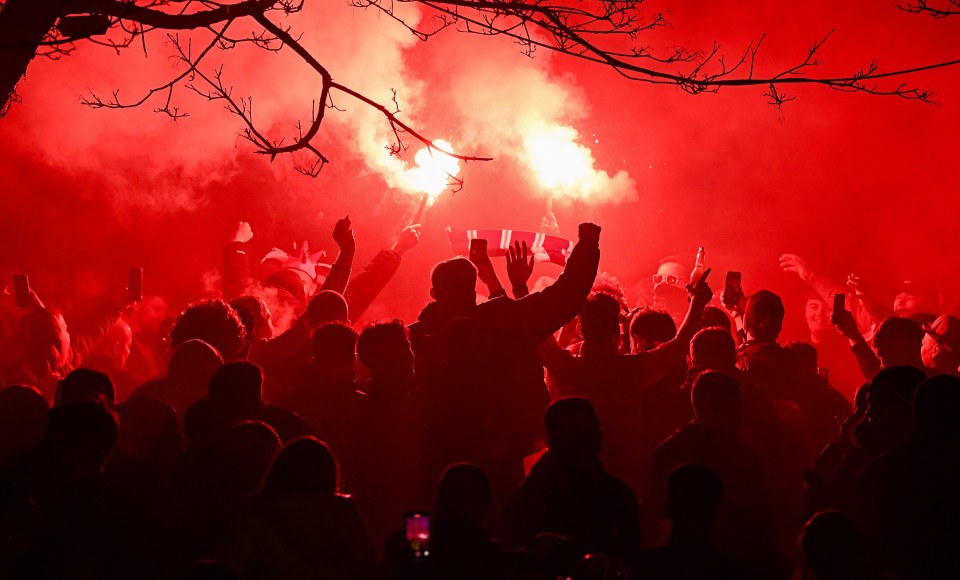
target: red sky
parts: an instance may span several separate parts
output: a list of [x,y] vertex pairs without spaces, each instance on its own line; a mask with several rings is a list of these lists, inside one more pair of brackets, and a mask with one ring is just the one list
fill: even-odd
[[[535,229],[543,212],[543,192],[515,153],[525,120],[535,118],[573,127],[593,153],[598,171],[626,170],[636,183],[636,202],[556,205],[563,233],[574,237],[578,221],[589,219],[604,225],[602,267],[629,284],[652,273],[662,255],[678,254],[691,260],[701,244],[720,281],[724,270],[742,270],[747,291],[767,287],[784,293],[793,318],[800,316],[801,284],[778,269],[777,256],[794,251],[837,276],[854,270],[873,280],[881,296],[898,276],[919,270],[953,284],[959,280],[955,248],[958,225],[956,142],[960,129],[960,67],[922,74],[906,81],[935,89],[936,105],[801,86],[781,113],[765,103],[761,88],[724,89],[718,94],[688,95],[675,88],[629,82],[607,69],[541,53],[528,60],[509,42],[451,33],[418,44],[391,21],[327,1],[291,22],[336,78],[384,101],[394,87],[405,113],[431,137],[449,139],[459,151],[489,154],[496,160],[464,167],[464,190],[443,197],[427,216],[424,245],[410,254],[376,314],[412,318],[425,300],[428,267],[450,254],[442,232],[444,226]],[[335,216],[351,214],[360,244],[359,265],[388,243],[407,217],[409,197],[390,187],[369,161],[378,150],[376,118],[341,96],[336,103],[349,112],[330,111],[320,143],[332,162],[316,180],[295,174],[287,158],[270,163],[235,138],[241,124],[215,105],[180,96],[192,115],[176,124],[145,107],[134,111],[91,111],[77,102],[88,88],[107,95],[116,87],[130,97],[171,74],[168,48],[159,37],[150,42],[148,58],[136,47],[119,56],[102,47],[85,46],[58,62],[35,60],[19,90],[23,99],[0,124],[0,265],[29,272],[39,292],[58,296],[72,283],[93,289],[123,281],[127,265],[142,264],[154,289],[180,299],[201,294],[201,275],[217,266],[219,247],[237,219],[252,221],[257,252],[303,239],[332,251],[330,234]],[[654,7],[666,10],[671,26],[646,37],[649,45],[708,48],[717,40],[732,56],[765,33],[757,71],[778,71],[802,59],[809,44],[836,30],[821,52],[823,74],[848,72],[876,59],[885,70],[960,58],[960,18],[939,20],[898,11],[894,0],[837,2],[704,2],[660,0]],[[317,80],[296,60],[243,48],[218,58],[238,94],[254,94],[257,116],[278,131],[289,127],[295,112],[308,115]]]

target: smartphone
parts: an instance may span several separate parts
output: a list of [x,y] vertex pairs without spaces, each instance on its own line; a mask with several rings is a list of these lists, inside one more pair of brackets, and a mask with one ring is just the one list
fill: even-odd
[[845,294],[841,293],[836,293],[838,294],[834,294],[833,301],[833,312],[837,313],[841,312],[845,310]]
[[726,274],[723,298],[723,304],[729,307],[733,307],[737,305],[742,292],[741,288],[742,276],[741,272],[733,271],[728,271]]
[[471,256],[476,255],[487,255],[487,240],[483,238],[476,238],[470,241],[470,247],[469,247]]
[[139,267],[133,267],[128,270],[128,276],[127,289],[131,302],[138,302],[142,300],[143,296],[142,291],[143,273],[143,269]]
[[30,286],[28,277],[24,274],[19,274],[13,276],[16,303],[19,308],[28,308],[32,302],[30,295]]
[[405,534],[408,547],[410,552],[415,560],[423,560],[429,556],[430,529],[430,519],[429,514],[422,512],[416,512],[405,515]]

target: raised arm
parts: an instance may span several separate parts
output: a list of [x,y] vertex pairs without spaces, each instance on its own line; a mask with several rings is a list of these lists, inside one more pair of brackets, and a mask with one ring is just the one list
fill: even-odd
[[713,297],[713,292],[707,282],[711,270],[707,269],[695,285],[687,287],[690,297],[689,307],[684,319],[675,337],[655,349],[634,355],[630,355],[637,363],[635,368],[638,375],[637,379],[644,384],[649,384],[659,379],[673,367],[683,362],[689,350],[689,346],[693,337],[701,328],[704,309]]
[[599,245],[600,227],[591,223],[580,224],[578,242],[569,256],[565,269],[556,282],[542,291],[530,294],[516,302],[511,323],[518,333],[528,337],[538,343],[553,333],[578,314],[591,289],[597,274],[600,254]]
[[357,321],[396,273],[400,265],[403,254],[419,244],[421,233],[421,226],[417,224],[410,224],[404,228],[391,248],[382,250],[365,266],[363,270],[351,279],[344,293],[344,297],[348,303],[351,320]]
[[324,283],[317,291],[330,290],[343,294],[349,281],[356,249],[356,244],[349,215],[337,221],[333,233],[333,237],[339,248],[339,253],[336,261],[332,266],[330,273]]

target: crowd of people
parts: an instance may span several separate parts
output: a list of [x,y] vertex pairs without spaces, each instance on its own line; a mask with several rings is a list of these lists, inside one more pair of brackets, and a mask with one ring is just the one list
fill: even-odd
[[[353,327],[419,241],[420,226],[410,225],[359,272],[353,273],[356,242],[348,218],[333,229],[340,255],[325,269],[304,253],[291,263],[276,257],[252,264],[247,226],[223,249],[222,296],[193,302],[171,317],[166,299],[124,291],[69,309],[47,304],[29,287],[0,293],[0,577],[87,579],[666,579],[851,580],[960,578],[960,320],[943,312],[943,300],[926,285],[907,281],[889,309],[871,298],[859,276],[837,284],[816,273],[797,255],[783,255],[780,264],[811,286],[805,310],[811,341],[781,344],[785,306],[777,293],[725,284],[715,297],[710,269],[685,269],[677,259],[664,259],[654,278],[653,304],[634,309],[611,278],[598,275],[601,227],[584,223],[560,277],[531,284],[534,249],[518,243],[506,252],[509,295],[483,249],[437,263],[430,274],[431,299],[415,321],[387,320]],[[844,306],[833,308],[835,294],[846,295]]]

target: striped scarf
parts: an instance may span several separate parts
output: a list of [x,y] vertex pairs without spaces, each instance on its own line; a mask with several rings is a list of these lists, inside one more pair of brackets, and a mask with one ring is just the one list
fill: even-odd
[[470,241],[474,239],[483,239],[487,240],[488,255],[492,257],[506,256],[508,248],[513,246],[514,242],[525,242],[537,261],[542,262],[551,262],[564,267],[574,246],[574,242],[557,236],[534,232],[504,229],[484,229],[462,230],[449,227],[446,230],[453,251],[460,255],[469,255],[469,249]]

